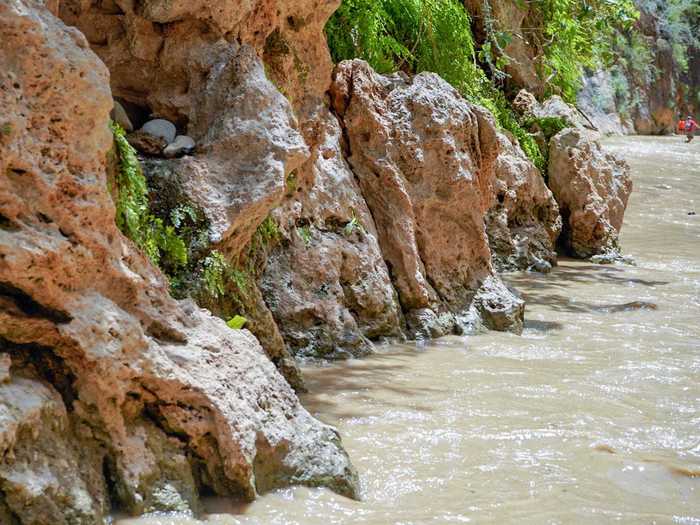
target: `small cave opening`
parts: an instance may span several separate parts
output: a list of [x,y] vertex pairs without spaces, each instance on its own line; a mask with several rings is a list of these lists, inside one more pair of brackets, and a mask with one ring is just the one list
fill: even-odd
[[0,337],[0,352],[8,353],[11,357],[13,370],[22,371],[23,375],[28,375],[44,381],[50,385],[59,393],[68,412],[73,411],[73,402],[79,398],[75,387],[76,377],[64,359],[56,354],[53,348],[43,346],[36,344],[17,344]]
[[[119,103],[123,109],[132,125],[134,130],[141,128],[151,117],[152,111],[147,105],[134,102],[121,97],[114,97],[115,102]],[[113,111],[111,116],[114,121],[117,118],[116,109]]]

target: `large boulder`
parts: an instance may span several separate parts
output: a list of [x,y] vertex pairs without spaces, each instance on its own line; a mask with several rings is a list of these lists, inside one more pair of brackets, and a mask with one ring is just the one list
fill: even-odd
[[[349,160],[376,224],[380,245],[412,332],[438,335],[463,324],[460,318],[472,307],[476,292],[494,272],[483,217],[493,203],[496,159],[500,150],[494,121],[488,112],[465,101],[455,89],[435,74],[420,74],[410,80],[398,75],[386,77],[377,74],[363,61],[342,62],[337,68],[331,92],[334,109],[340,117],[348,138]],[[513,317],[522,319],[523,303],[519,300],[512,301],[511,293],[503,287],[504,300],[517,311]],[[522,326],[517,322],[508,327],[496,326],[517,331]]]
[[298,356],[334,358],[357,356],[372,351],[372,341],[401,337],[401,311],[378,242],[374,221],[357,183],[344,158],[340,145],[342,132],[336,118],[325,107],[319,109],[303,132],[308,142],[314,145],[311,159],[289,178],[287,199],[274,213],[284,239],[270,253],[261,283],[264,298],[274,317],[291,352]]
[[550,143],[549,186],[557,201],[563,219],[562,244],[572,255],[583,258],[618,253],[618,235],[623,223],[624,214],[632,188],[630,169],[626,162],[603,150],[599,142],[585,131],[568,128],[553,137]]
[[[177,159],[147,159],[143,164],[144,170],[161,212],[166,217],[183,201],[202,211],[207,220],[210,247],[219,251],[235,267],[249,254],[251,241],[260,225],[281,202],[285,195],[287,176],[301,166],[310,155],[289,102],[266,77],[263,64],[250,46],[232,44],[226,49],[221,49],[217,64],[202,86],[202,90],[191,111],[190,131],[198,142],[197,154]],[[249,319],[247,326],[258,338],[269,356],[295,388],[302,388],[301,376],[257,287],[254,275],[248,275],[246,299],[239,301],[229,289],[224,297],[197,297],[201,305],[226,319],[242,313]],[[175,194],[174,198],[163,198]]]
[[496,199],[487,216],[486,225],[495,267],[500,271],[510,271],[524,269],[532,269],[540,271],[548,271],[556,262],[557,257],[555,248],[562,226],[558,206],[541,173],[527,157],[516,142],[512,141],[503,134],[498,134],[501,150],[496,163],[496,179],[494,183],[496,192]]
[[[0,418],[3,447],[26,441],[14,429],[28,429],[32,439],[57,446],[32,448],[33,455],[4,453],[0,462],[0,515],[16,516],[21,522],[106,523],[107,498],[131,511],[196,509],[198,492],[205,491],[251,499],[255,494],[292,483],[330,487],[345,495],[356,496],[356,476],[334,430],[311,417],[248,331],[235,331],[190,302],[177,302],[170,297],[166,280],[114,225],[115,210],[107,189],[107,154],[113,143],[106,121],[113,105],[106,68],[91,51],[84,37],[55,18],[39,1],[8,0],[0,4],[0,28],[4,44],[0,53],[0,102],[7,132],[0,135],[0,340],[0,353],[11,355],[10,384],[0,395],[7,417]],[[18,411],[14,387],[32,392],[23,397],[37,402]],[[36,418],[50,419],[64,440],[53,437],[51,425],[37,423]],[[71,468],[79,445],[81,469]],[[37,492],[37,478],[27,472],[39,473],[43,489]]]
[[221,245],[223,251],[231,258],[237,257],[250,241],[257,228],[284,196],[287,175],[299,167],[309,155],[307,146],[297,128],[298,124],[290,104],[266,77],[263,65],[251,47],[232,45],[220,54],[216,65],[207,79],[192,109],[189,130],[198,145],[198,155],[181,159],[179,168],[188,197],[204,209],[210,221],[212,241]]

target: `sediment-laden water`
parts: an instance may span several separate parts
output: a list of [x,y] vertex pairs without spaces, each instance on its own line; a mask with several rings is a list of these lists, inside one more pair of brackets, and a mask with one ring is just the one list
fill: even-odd
[[675,138],[624,138],[608,140],[605,146],[625,156],[632,165],[635,186],[622,235],[622,248],[636,260],[637,266],[601,266],[565,260],[550,275],[514,274],[506,277],[528,300],[526,329],[522,337],[498,333],[472,337],[449,337],[425,346],[408,345],[386,348],[374,357],[304,370],[312,393],[304,398],[305,405],[321,419],[338,427],[362,479],[365,500],[356,503],[326,491],[298,488],[272,493],[243,508],[218,500],[208,502],[209,517],[203,522],[175,516],[120,520],[118,525],[249,524],[314,524],[587,523],[667,523],[700,524],[700,139],[690,146]]

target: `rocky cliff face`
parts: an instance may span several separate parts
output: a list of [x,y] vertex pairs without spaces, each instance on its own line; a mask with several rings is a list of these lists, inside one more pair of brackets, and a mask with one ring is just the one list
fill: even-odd
[[622,226],[624,214],[632,188],[630,169],[626,162],[602,150],[600,144],[585,131],[570,128],[564,130],[551,139],[550,146],[549,185],[559,204],[564,222],[562,245],[574,256],[585,258],[597,255],[614,257],[619,254],[618,235]]
[[[613,244],[626,201],[623,168],[587,142],[568,143],[564,131],[551,145],[550,187],[514,139],[501,132],[487,110],[468,102],[436,74],[379,76],[363,61],[342,62],[333,71],[321,30],[338,1],[76,1],[5,0],[0,6],[0,102],[8,111],[0,117],[0,460],[0,518],[5,523],[104,523],[112,505],[136,514],[152,510],[197,510],[201,491],[244,498],[289,484],[327,486],[346,496],[357,496],[357,478],[334,430],[316,421],[303,409],[291,387],[304,389],[295,358],[339,358],[367,354],[376,342],[438,336],[484,328],[522,331],[524,302],[505,286],[496,272],[522,269],[549,270],[556,262],[555,246],[562,228],[576,255],[589,256]],[[169,281],[115,225],[115,199],[119,199],[113,138],[108,126],[108,112],[138,130],[127,137],[142,150],[139,157],[150,191],[148,206],[159,221],[192,222],[188,237],[191,265]],[[533,109],[537,116],[575,120],[577,112],[557,98]],[[193,283],[213,267],[219,269],[214,293],[205,293]],[[177,134],[189,136],[186,146],[167,156],[163,147]],[[242,313],[251,332],[231,329],[222,321]],[[530,67],[527,50],[511,67]],[[525,23],[524,15],[510,10],[512,26]],[[585,194],[569,191],[584,178]],[[582,228],[578,216],[596,215]]]
[[[631,34],[623,36],[631,41],[625,44],[628,48],[619,51],[623,58],[610,69],[588,72],[584,79],[584,85],[578,97],[578,104],[591,118],[602,133],[657,135],[674,133],[677,120],[698,107],[692,99],[692,95],[686,100],[684,90],[693,90],[693,67],[692,60],[687,74],[683,74],[679,65],[674,57],[673,40],[678,37],[664,27],[669,21],[662,20],[664,3],[656,4],[638,1],[637,5],[641,15]],[[686,43],[676,42],[676,46],[688,47]]]
[[[459,319],[473,307],[479,310],[484,306],[474,297],[482,285],[494,286],[498,313],[482,310],[482,318],[487,325],[522,329],[523,302],[508,292],[493,274],[490,251],[483,217],[492,204],[496,160],[500,150],[494,122],[485,110],[469,104],[448,84],[435,75],[421,74],[412,79],[378,76],[362,61],[343,62],[337,69],[331,93],[335,110],[341,118],[348,137],[349,159],[377,225],[381,246],[410,328],[414,334],[442,335],[465,321]],[[509,318],[505,321],[492,319],[492,315]]]
[[[489,45],[492,61],[507,57],[503,70],[507,76],[503,80],[506,84],[507,89],[513,95],[520,89],[527,89],[538,97],[545,96],[546,83],[538,72],[538,63],[542,54],[542,44],[535,39],[532,30],[538,24],[531,11],[539,9],[526,2],[515,2],[508,0],[465,0],[465,5],[472,17],[477,41]],[[508,36],[507,42],[502,46],[498,34]]]
[[356,495],[355,475],[334,430],[315,421],[299,404],[295,394],[266,357],[256,340],[247,332],[230,330],[224,323],[187,301],[178,303],[169,296],[165,280],[119,231],[114,224],[114,208],[107,191],[107,154],[113,142],[106,124],[112,104],[107,72],[79,31],[65,26],[38,2],[14,0],[0,4],[0,18],[5,45],[0,53],[0,95],[6,121],[0,143],[0,349],[2,356],[1,412],[0,513],[10,523],[104,523],[111,505],[120,505],[132,512],[196,509],[200,490],[245,498],[292,482],[328,486],[348,495]]

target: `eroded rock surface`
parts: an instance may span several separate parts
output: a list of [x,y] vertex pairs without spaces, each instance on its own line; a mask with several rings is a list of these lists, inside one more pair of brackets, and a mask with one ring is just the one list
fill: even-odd
[[[118,230],[114,223],[114,208],[107,191],[107,153],[113,142],[106,122],[113,104],[106,71],[79,32],[63,25],[40,3],[29,0],[9,0],[0,4],[0,27],[4,44],[0,53],[0,104],[9,120],[9,133],[0,136],[0,351],[11,356],[10,380],[0,385],[5,415],[1,421],[2,448],[17,451],[3,454],[0,463],[0,514],[25,522],[68,523],[104,523],[111,503],[131,511],[197,509],[197,494],[202,490],[249,499],[259,492],[291,483],[330,486],[342,494],[356,495],[356,477],[335,431],[310,417],[249,332],[229,330],[224,323],[189,302],[178,303],[168,295],[166,281]],[[63,458],[57,465],[40,444],[54,441]],[[17,474],[32,471],[40,475],[45,490],[34,491],[33,478]],[[26,389],[27,406],[19,406],[11,389]],[[38,445],[27,445],[22,436],[31,435]],[[23,451],[31,446],[31,457]]]
[[541,173],[526,156],[517,144],[512,143],[505,135],[499,134],[500,152],[495,166],[496,176],[495,185],[496,199],[486,218],[487,231],[495,267],[500,271],[509,271],[521,269],[532,269],[540,271],[548,271],[556,262],[555,246],[562,227],[558,206]]
[[184,185],[191,199],[201,205],[210,219],[212,240],[220,245],[230,258],[235,258],[249,243],[258,226],[281,201],[285,192],[286,175],[301,165],[309,155],[307,146],[297,128],[297,122],[289,103],[265,76],[264,67],[252,48],[233,44],[230,49],[221,54],[193,108],[189,130],[198,145],[199,155],[182,160],[180,171],[184,177]]
[[340,145],[341,130],[337,121],[326,108],[321,108],[304,131],[308,141],[315,145],[311,159],[292,175],[288,183],[288,195],[284,205],[273,213],[285,238],[270,254],[261,285],[264,296],[291,351],[298,356],[344,357],[361,355],[371,351],[371,341],[389,337],[398,338],[402,336],[400,307],[379,247],[375,225],[358,185],[343,156]]
[[550,142],[549,185],[559,205],[563,221],[563,229],[561,239],[563,246],[575,256],[584,258],[609,253],[619,253],[618,238],[632,185],[629,165],[614,155],[605,152],[595,138],[581,130],[569,128],[556,135]]
[[243,2],[231,0],[213,2],[206,0],[168,0],[88,2],[77,0],[62,0],[59,6],[62,20],[83,32],[93,48],[110,70],[112,90],[115,96],[148,108],[160,117],[168,118],[179,125],[186,125],[190,117],[190,111],[199,97],[204,79],[208,77],[222,51],[235,42],[250,46],[269,64],[270,72],[284,89],[285,93],[300,106],[307,99],[320,99],[329,84],[332,65],[323,33],[325,22],[339,4],[339,0],[256,0]]
[[[364,61],[342,62],[337,68],[331,92],[335,110],[341,118],[349,141],[349,160],[375,221],[382,251],[409,325],[414,334],[436,335],[462,324],[458,317],[470,309],[476,291],[494,273],[484,223],[484,215],[493,203],[493,188],[499,144],[493,119],[485,110],[467,103],[451,86],[434,74],[421,74],[409,80],[399,75],[384,77],[375,73]],[[522,318],[523,301],[513,300],[512,305]],[[511,301],[510,292],[504,289],[504,301]],[[446,314],[452,322],[443,322]]]

